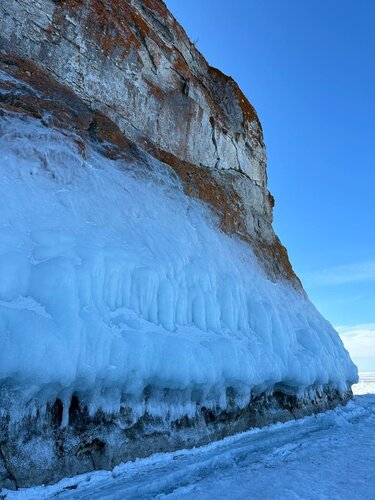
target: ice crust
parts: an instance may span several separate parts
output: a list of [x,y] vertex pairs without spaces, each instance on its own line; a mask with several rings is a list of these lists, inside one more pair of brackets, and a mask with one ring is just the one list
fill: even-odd
[[135,163],[108,159],[91,148],[83,159],[72,136],[46,127],[36,120],[19,118],[10,114],[0,120],[0,176],[0,372],[1,398],[8,398],[7,410],[15,420],[59,397],[64,403],[66,424],[70,399],[74,393],[88,406],[91,414],[100,409],[110,413],[119,411],[120,407],[131,407],[134,418],[146,412],[172,419],[194,414],[197,405],[226,408],[230,396],[240,406],[247,405],[252,395],[279,388],[302,396],[322,389],[325,384],[344,392],[357,378],[357,371],[335,330],[317,311],[308,299],[287,284],[268,280],[248,245],[218,230],[214,214],[204,204],[185,195],[179,182],[168,167],[150,158]]

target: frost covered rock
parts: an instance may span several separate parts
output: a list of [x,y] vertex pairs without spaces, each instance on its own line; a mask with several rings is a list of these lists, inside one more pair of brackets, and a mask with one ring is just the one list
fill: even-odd
[[15,486],[49,481],[94,468],[108,468],[124,460],[163,450],[196,445],[254,426],[320,411],[346,401],[358,374],[336,332],[308,300],[271,225],[273,200],[266,187],[266,159],[260,123],[254,111],[233,80],[210,68],[160,1],[11,1],[0,3],[1,47],[0,182],[0,484]]
[[[46,69],[53,78],[70,89],[94,110],[99,111],[112,120],[126,136],[160,160],[169,164],[177,171],[190,195],[196,196],[211,204],[220,214],[222,228],[227,232],[234,232],[252,243],[253,249],[273,280],[285,276],[299,289],[300,284],[291,267],[286,252],[273,232],[272,225],[273,198],[267,190],[266,155],[261,125],[254,109],[232,78],[209,66],[178,24],[161,0],[65,0],[57,2],[50,0],[1,0],[0,5],[0,45],[6,52],[36,63],[38,68]],[[35,69],[25,75],[26,79],[35,79]],[[109,130],[107,138],[113,139]]]

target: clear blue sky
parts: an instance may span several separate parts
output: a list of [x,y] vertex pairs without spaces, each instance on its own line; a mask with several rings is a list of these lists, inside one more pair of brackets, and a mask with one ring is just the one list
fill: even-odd
[[[268,154],[269,187],[276,200],[274,228],[288,249],[293,265],[311,298],[321,312],[335,325],[360,325],[359,331],[367,339],[362,345],[363,357],[375,356],[375,65],[375,0],[232,0],[166,0],[167,5],[210,64],[217,67],[235,79],[256,109],[262,122]],[[374,357],[364,360],[363,368],[375,370]],[[361,343],[353,329],[346,328],[349,340]]]

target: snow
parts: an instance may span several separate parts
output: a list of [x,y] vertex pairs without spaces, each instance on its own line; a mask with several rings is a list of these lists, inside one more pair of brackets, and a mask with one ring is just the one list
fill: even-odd
[[375,372],[360,372],[359,375],[359,382],[352,387],[353,393],[357,395],[361,395],[375,393]]
[[236,499],[250,498],[266,500],[325,500],[371,500],[375,498],[375,465],[375,374],[361,374],[360,384],[367,387],[367,395],[357,395],[347,406],[306,418],[252,430],[200,448],[156,455],[117,466],[111,471],[98,471],[63,480],[53,486],[25,489],[17,492],[3,491],[7,500],[33,500],[47,498],[115,500],[136,498],[149,499],[153,498]]
[[321,390],[325,384],[342,391],[357,380],[357,371],[336,332],[320,315],[308,299],[285,283],[272,283],[265,275],[248,245],[218,231],[214,214],[205,205],[184,195],[180,184],[168,167],[149,158],[139,162],[113,161],[88,148],[84,156],[80,154],[73,134],[64,133],[45,127],[39,121],[6,114],[0,120],[0,176],[0,381],[9,398],[6,408],[14,421],[60,397],[67,411],[73,393],[88,405],[91,415],[99,408],[109,413],[117,412],[121,406],[131,407],[135,418],[145,412],[173,419],[185,414],[194,414],[197,404],[225,408],[228,387],[234,388],[237,405],[245,406],[252,395],[277,388],[301,395]]

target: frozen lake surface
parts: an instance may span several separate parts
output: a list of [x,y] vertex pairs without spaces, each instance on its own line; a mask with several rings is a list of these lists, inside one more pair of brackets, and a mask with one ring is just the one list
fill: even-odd
[[202,448],[155,455],[116,467],[113,471],[98,471],[63,480],[52,486],[27,489],[16,492],[3,492],[7,499],[36,499],[49,498],[86,499],[217,498],[240,499],[244,498],[267,499],[351,499],[375,500],[375,373],[361,374],[360,383],[355,386],[355,398],[345,407],[299,420],[254,430],[216,442]]

